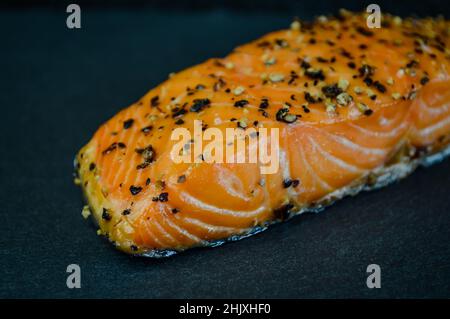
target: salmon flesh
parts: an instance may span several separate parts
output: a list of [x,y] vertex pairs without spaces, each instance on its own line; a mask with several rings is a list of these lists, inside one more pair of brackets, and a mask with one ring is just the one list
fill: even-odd
[[[91,214],[99,226],[99,233],[107,237],[118,249],[131,254],[155,257],[169,256],[193,247],[214,246],[248,236],[265,229],[270,225],[307,211],[318,211],[342,197],[382,186],[406,176],[421,164],[428,164],[449,154],[450,128],[450,50],[446,47],[449,43],[450,23],[443,19],[403,19],[385,14],[380,28],[370,29],[366,23],[366,15],[343,10],[338,15],[319,18],[312,22],[294,21],[289,29],[273,32],[240,47],[224,58],[215,58],[177,73],[102,125],[76,156],[77,183],[81,185],[89,207],[84,210],[84,216]],[[269,138],[269,145],[278,145],[278,169],[270,174],[262,172],[262,162],[210,162],[202,158],[193,162],[174,162],[172,152],[179,142],[171,136],[179,127],[194,135],[196,123],[201,123],[201,133],[211,128],[225,136],[227,128],[240,129],[277,129],[277,139]],[[190,143],[179,152],[192,152]]]

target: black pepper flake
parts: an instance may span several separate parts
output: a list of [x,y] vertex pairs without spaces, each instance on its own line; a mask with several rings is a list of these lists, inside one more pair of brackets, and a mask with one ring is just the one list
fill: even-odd
[[374,86],[379,92],[384,93],[386,92],[386,87],[378,81],[375,81],[373,84]]
[[130,248],[132,251],[137,251],[138,249],[138,247],[134,245],[131,245]]
[[238,100],[240,101],[236,101],[234,104],[235,107],[243,107],[248,104],[250,103],[246,100]]
[[259,43],[258,42],[257,46],[263,48],[269,47],[271,45],[269,41],[263,41]]
[[129,189],[132,195],[134,196],[138,194],[142,191],[142,187],[138,186],[135,186],[131,185]]
[[[242,121],[239,121],[236,123],[238,128],[243,129],[245,130],[247,127],[247,123]],[[203,161],[203,158],[202,159]]]
[[306,70],[307,69],[311,67],[311,64],[306,61],[302,59],[299,59],[300,65],[301,68]]
[[106,208],[103,208],[102,217],[102,219],[106,221],[110,221],[112,217],[111,216],[111,215]]
[[95,163],[90,163],[89,168],[90,171],[93,171],[95,169],[96,165]]
[[288,109],[286,108],[282,108],[277,111],[276,116],[277,121],[288,123],[294,123],[297,119],[297,115],[291,114],[290,114]]
[[167,202],[168,200],[168,193],[166,192],[161,193],[158,197],[159,201],[162,202]]
[[349,51],[348,51],[343,48],[341,48],[341,55],[349,59],[354,59],[354,58]]
[[154,160],[155,152],[152,146],[150,145],[146,146],[148,147],[135,149],[136,153],[141,154],[145,161],[149,161],[150,162]]
[[290,78],[288,82],[288,85],[290,85],[294,83],[297,78],[299,78],[298,74],[294,71],[292,70],[290,73]]
[[303,110],[305,113],[309,113],[310,111],[310,110],[306,105],[302,105]]
[[146,181],[146,183],[144,184],[149,185],[151,183],[151,179],[149,178],[147,178]]
[[351,69],[355,69],[356,68],[356,64],[353,62],[349,62],[347,63],[348,67],[350,67]]
[[429,78],[426,76],[425,76],[421,78],[420,82],[423,86],[424,85],[429,82]]
[[321,102],[321,99],[320,98],[316,99],[308,92],[305,92],[304,94],[305,100],[309,103],[313,104]]
[[362,35],[365,36],[370,37],[374,35],[375,34],[371,31],[363,27],[360,26],[356,28],[356,31]]
[[180,211],[176,208],[174,208],[171,210],[173,214],[175,214],[179,212]]
[[191,106],[190,111],[193,112],[199,112],[201,111],[211,103],[209,99],[207,98],[203,99],[195,99],[193,102],[195,103]]
[[260,100],[262,101],[261,102],[259,106],[260,109],[266,109],[269,105],[268,99],[264,98]]
[[282,108],[278,110],[276,114],[276,119],[279,121],[283,121],[284,116],[288,114],[289,110],[286,108]]
[[286,204],[277,209],[275,209],[273,213],[274,213],[275,218],[283,220],[287,220],[285,219],[289,218],[290,210],[295,207],[294,206],[293,204]]
[[369,109],[368,109],[364,111],[364,115],[369,116],[373,114],[373,110]]
[[177,108],[172,109],[172,117],[175,118],[183,115],[187,113],[187,111],[185,109],[176,107]]
[[361,77],[368,76],[372,76],[374,74],[375,68],[366,64],[363,64],[358,70]]
[[292,180],[288,179],[287,179],[283,181],[283,187],[286,188],[290,187],[292,184]]
[[137,169],[143,169],[145,168],[153,162],[155,158],[155,152],[152,146],[151,145],[147,146],[147,147],[139,149],[135,149],[135,150],[138,154],[142,155],[144,162],[138,165],[137,164]]
[[176,126],[177,125],[181,125],[185,123],[183,119],[177,119],[179,120],[175,121]]
[[182,176],[178,176],[177,181],[177,183],[184,183],[186,180],[186,176],[184,175],[180,175]]
[[160,104],[159,100],[159,96],[157,96],[153,97],[150,101],[150,105],[153,107],[155,107],[159,105]]
[[409,68],[413,68],[418,66],[419,62],[415,60],[412,60],[408,63],[407,63],[406,67]]
[[288,43],[283,39],[275,39],[276,46],[277,45],[281,47],[283,47],[283,48],[288,46]]
[[128,129],[133,125],[134,121],[134,119],[129,119],[125,121],[124,120],[123,127],[124,129]]
[[120,143],[114,142],[109,146],[109,147],[102,151],[102,155],[108,154],[117,149],[117,147],[121,148],[125,148],[126,147],[124,143],[118,142]]
[[341,92],[342,94],[342,89],[339,88],[337,84],[331,84],[333,85],[328,85],[321,88],[323,89],[321,89],[325,96],[329,98],[333,98],[337,97]]
[[363,79],[363,81],[367,86],[371,86],[373,83],[373,82],[372,78],[368,77],[367,77]]
[[222,88],[226,85],[226,83],[222,78],[218,78],[220,79],[213,85],[213,90],[216,91],[220,90]]
[[300,182],[298,181],[300,180],[294,179],[285,179],[283,182],[283,187],[285,188],[294,187],[294,188],[298,186]]
[[322,70],[311,69],[307,69],[306,71],[305,69],[305,74],[308,78],[313,79],[320,80],[324,80],[325,78],[325,77]]
[[154,128],[152,127],[154,126],[151,125],[147,126],[141,129],[141,132],[145,133],[143,134],[147,134]]
[[131,210],[129,209],[125,209],[122,213],[123,217],[124,216],[131,214]]

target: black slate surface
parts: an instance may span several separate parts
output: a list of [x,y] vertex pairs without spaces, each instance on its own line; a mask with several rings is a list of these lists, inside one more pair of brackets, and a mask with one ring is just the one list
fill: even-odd
[[[211,56],[223,56],[237,45],[289,24],[293,15],[308,18],[319,10],[282,13],[230,11],[221,9],[193,12],[158,10],[150,8],[82,8],[82,30],[68,30],[65,26],[66,13],[63,6],[51,9],[27,8],[5,9],[0,12],[0,104],[2,110],[0,172],[0,298],[58,297],[217,298],[261,297],[265,298],[330,297],[450,297],[450,160],[418,171],[407,179],[383,189],[343,200],[319,214],[304,215],[251,238],[217,248],[193,250],[169,259],[157,260],[130,257],[115,250],[95,233],[95,227],[81,217],[82,200],[80,191],[72,182],[72,161],[75,153],[91,136],[100,124],[166,78],[169,73],[203,61]],[[366,288],[366,266],[372,263],[380,264],[382,271],[382,289]],[[66,284],[66,266],[73,263],[81,265],[81,289],[67,289]]]

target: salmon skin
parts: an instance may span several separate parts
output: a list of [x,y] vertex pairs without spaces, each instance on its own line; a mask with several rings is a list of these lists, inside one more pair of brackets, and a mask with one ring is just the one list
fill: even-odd
[[[215,58],[175,74],[101,126],[87,145],[82,148],[76,157],[77,183],[81,185],[89,207],[82,212],[85,217],[91,214],[99,225],[98,233],[105,236],[119,249],[130,254],[154,257],[169,256],[193,247],[215,246],[252,235],[265,229],[270,225],[307,211],[318,211],[342,197],[382,186],[406,176],[418,166],[441,159],[449,153],[450,129],[450,52],[448,48],[450,23],[443,19],[403,19],[385,14],[380,29],[368,29],[365,15],[342,10],[336,16],[320,17],[313,22],[294,21],[290,29],[273,32],[255,41],[237,48],[225,58]],[[200,120],[204,129],[213,127],[224,133],[227,128],[262,128],[279,129],[279,169],[273,174],[261,174],[261,163],[211,163],[203,160],[197,163],[175,163],[170,155],[176,143],[170,137],[176,128],[184,128],[193,133],[195,120]]]

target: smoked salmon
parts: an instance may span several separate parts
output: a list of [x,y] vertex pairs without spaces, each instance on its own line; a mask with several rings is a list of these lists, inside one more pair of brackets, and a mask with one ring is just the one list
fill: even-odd
[[[192,247],[213,246],[245,237],[264,230],[270,225],[306,211],[318,211],[342,197],[382,186],[406,176],[418,166],[444,157],[449,153],[450,129],[450,54],[449,45],[450,23],[442,18],[432,19],[402,18],[384,14],[380,28],[368,28],[366,15],[343,10],[334,16],[321,16],[312,22],[294,21],[289,29],[274,32],[248,44],[238,47],[227,57],[215,58],[175,74],[136,102],[116,115],[100,127],[88,144],[81,149],[76,158],[77,181],[82,187],[89,206],[83,212],[84,216],[92,214],[99,226],[99,233],[107,237],[118,249],[131,254],[155,257],[169,256]],[[199,138],[205,139],[209,127],[226,136],[226,129],[276,129],[277,136],[267,136],[268,146],[277,146],[277,170],[264,174],[260,160],[236,162],[213,162],[206,160],[202,153],[190,162],[177,162],[172,158],[175,153],[191,154]],[[179,141],[173,139],[173,132],[180,128],[195,136],[174,153]],[[263,131],[259,130],[243,140],[257,138]],[[222,139],[215,145],[227,147],[227,143]],[[196,125],[200,122],[200,135],[195,135]]]

